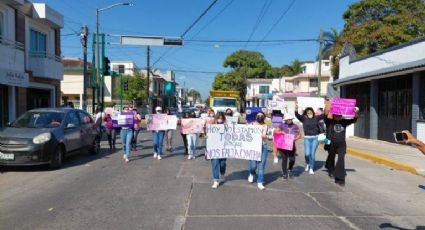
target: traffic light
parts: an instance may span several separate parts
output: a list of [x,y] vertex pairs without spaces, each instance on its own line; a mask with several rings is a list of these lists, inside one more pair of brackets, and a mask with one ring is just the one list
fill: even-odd
[[103,75],[105,76],[109,76],[110,74],[111,67],[110,66],[110,61],[108,57],[104,57],[104,64]]
[[123,85],[124,90],[127,91],[128,89],[128,81],[125,81]]
[[167,82],[165,85],[165,91],[167,95],[170,95],[172,90],[173,83],[171,82]]

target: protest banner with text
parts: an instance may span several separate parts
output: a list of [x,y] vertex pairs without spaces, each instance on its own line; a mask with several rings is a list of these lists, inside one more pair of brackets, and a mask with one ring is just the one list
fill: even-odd
[[276,147],[276,148],[286,150],[292,151],[294,147],[294,142],[295,136],[291,134],[278,133],[274,133],[273,136],[273,140]]
[[315,110],[319,108],[325,108],[325,102],[324,98],[320,97],[297,97],[297,101],[299,109],[300,108],[305,109],[308,107],[314,108],[312,109]]
[[186,119],[182,119],[181,122],[182,133],[185,134],[204,133],[205,120],[198,118],[188,118]]
[[348,118],[352,118],[355,116],[355,112],[354,110],[356,106],[356,99],[336,98],[332,98],[331,103],[331,113],[334,115],[341,115]]
[[118,127],[120,127],[133,128],[134,124],[134,113],[132,112],[121,112],[117,117],[117,123]]
[[215,124],[213,125],[207,125],[206,131],[208,136],[206,146],[206,158],[209,159],[234,158],[239,159],[261,161],[262,149],[262,126],[257,125],[235,124],[229,125]]
[[147,130],[151,131],[168,130],[172,129],[176,129],[177,125],[177,118],[175,115],[159,114],[147,114],[145,117],[147,126]]

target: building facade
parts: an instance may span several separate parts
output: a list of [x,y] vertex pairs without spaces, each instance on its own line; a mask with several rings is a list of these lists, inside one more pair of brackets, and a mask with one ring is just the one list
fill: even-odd
[[246,99],[247,107],[267,107],[268,101],[272,99],[274,93],[281,93],[283,88],[283,82],[282,78],[277,78],[275,79],[247,79]]
[[0,2],[0,105],[0,127],[2,127],[8,122],[15,120],[17,116],[30,109],[42,107],[54,107],[59,105],[60,101],[60,82],[63,76],[63,66],[61,62],[61,54],[60,31],[63,26],[63,16],[45,4],[41,3],[32,3],[26,0],[8,0]]
[[[308,94],[319,96],[318,89],[319,81],[318,77],[319,67],[319,62],[307,62],[302,64],[302,69],[303,69],[302,73],[289,77],[283,77],[284,81],[284,86],[285,92],[290,93],[310,93]],[[327,96],[327,87],[330,82],[334,79],[331,76],[331,65],[329,60],[323,60],[322,63],[320,83],[321,89],[320,96]]]
[[[72,102],[76,108],[82,109],[83,107],[84,81],[84,77],[83,73],[84,69],[84,62],[80,59],[63,59],[64,71],[63,79],[61,82],[61,94],[62,104],[66,104],[68,102]],[[88,73],[87,86],[87,101],[88,111],[92,111],[92,107],[93,91],[91,87],[90,77],[92,65],[91,63],[88,63],[87,69]]]
[[393,132],[405,130],[409,130],[420,139],[425,140],[425,58],[424,54],[425,46],[425,37],[378,52],[362,58],[357,58],[353,47],[349,45],[345,46],[340,57],[340,70],[339,79],[332,84],[340,89],[341,97],[355,98],[360,109],[360,117],[354,127],[351,131],[351,135],[367,138],[394,142]]

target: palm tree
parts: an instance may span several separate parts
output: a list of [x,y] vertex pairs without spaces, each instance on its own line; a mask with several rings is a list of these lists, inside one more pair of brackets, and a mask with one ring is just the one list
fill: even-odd
[[286,65],[282,66],[281,71],[282,74],[286,76],[293,76],[303,72],[302,62],[297,59],[295,59],[290,65]]
[[331,28],[331,31],[325,31],[323,34],[324,45],[322,51],[322,55],[323,59],[329,59],[336,43],[338,42],[341,36],[341,35],[336,28]]

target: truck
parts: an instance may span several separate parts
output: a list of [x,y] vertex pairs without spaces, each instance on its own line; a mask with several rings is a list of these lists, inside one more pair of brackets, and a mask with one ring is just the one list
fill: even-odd
[[229,107],[233,112],[233,116],[238,117],[239,117],[240,113],[239,114],[240,108],[240,93],[241,92],[237,91],[213,90],[211,92],[210,90],[209,101],[209,107],[214,110],[215,113],[221,112],[225,112]]

